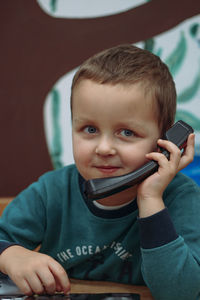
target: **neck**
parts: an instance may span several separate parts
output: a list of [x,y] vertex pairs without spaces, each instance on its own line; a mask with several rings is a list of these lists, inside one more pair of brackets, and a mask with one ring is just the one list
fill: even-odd
[[133,187],[127,189],[121,192],[114,194],[111,196],[101,199],[100,199],[96,201],[102,205],[107,206],[117,206],[122,205],[128,203],[135,198],[136,198],[137,194],[137,186],[133,186]]

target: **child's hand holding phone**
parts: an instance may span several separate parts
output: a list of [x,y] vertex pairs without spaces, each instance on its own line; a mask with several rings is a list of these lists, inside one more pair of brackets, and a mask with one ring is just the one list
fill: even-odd
[[167,150],[170,154],[169,159],[161,153],[157,152],[153,152],[146,155],[149,160],[153,160],[157,162],[159,166],[158,171],[153,174],[147,178],[138,186],[137,195],[137,199],[140,217],[147,217],[160,211],[165,207],[162,197],[164,191],[168,185],[172,180],[177,173],[191,163],[193,159],[194,155],[194,135],[192,132],[189,136],[185,147],[182,152],[175,144],[167,140],[158,139],[158,146]]

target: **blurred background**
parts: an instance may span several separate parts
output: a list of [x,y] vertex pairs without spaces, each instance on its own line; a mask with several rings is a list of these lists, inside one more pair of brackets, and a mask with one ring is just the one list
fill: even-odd
[[45,172],[54,169],[73,163],[71,137],[70,92],[72,77],[81,62],[100,50],[124,43],[130,43],[149,50],[159,56],[168,66],[175,80],[178,96],[177,114],[176,119],[181,119],[190,124],[195,130],[196,137],[195,160],[186,168],[182,172],[193,178],[200,186],[200,2],[196,0],[171,1],[167,0],[103,0],[99,1],[95,0],[1,0],[0,7],[0,36],[1,40],[0,55],[0,189],[0,197],[14,196]]

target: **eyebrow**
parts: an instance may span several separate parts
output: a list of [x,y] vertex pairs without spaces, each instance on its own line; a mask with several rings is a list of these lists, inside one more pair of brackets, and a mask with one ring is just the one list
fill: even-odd
[[[127,121],[123,122],[124,121],[118,123],[118,125],[122,127],[126,127],[129,126],[140,129],[141,130],[147,127],[145,127],[145,123],[144,122],[144,126],[134,122],[135,121]],[[85,122],[94,122],[95,120],[90,119],[86,117],[87,118],[82,117],[80,118],[74,118],[73,121],[76,122],[82,123]]]
[[73,121],[76,122],[77,122],[81,123],[91,121],[87,118],[73,118]]
[[133,121],[126,121],[124,122],[119,122],[119,125],[123,127],[129,126],[134,128],[138,130],[145,130],[146,128],[145,123],[141,125],[142,124],[136,123]]
[[88,118],[84,118],[80,117],[82,118],[76,118],[72,119],[72,124],[73,122],[76,126],[78,123],[78,126],[83,125],[81,124],[85,125],[84,124],[90,125],[94,125],[95,122],[96,121]]

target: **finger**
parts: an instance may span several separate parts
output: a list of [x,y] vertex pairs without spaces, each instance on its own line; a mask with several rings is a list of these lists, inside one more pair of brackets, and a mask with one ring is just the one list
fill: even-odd
[[53,275],[49,269],[50,268],[45,268],[43,269],[39,269],[37,273],[38,277],[39,277],[42,284],[44,288],[46,293],[50,294],[54,294],[56,290],[56,281]]
[[66,272],[64,269],[58,262],[54,261],[49,267],[54,277],[56,282],[56,286],[60,289],[61,289],[62,292],[67,293],[70,291],[70,282]]
[[185,145],[183,154],[194,154],[195,138],[195,134],[190,134],[187,141],[186,145]]
[[157,173],[158,171],[158,175],[159,174],[163,173],[164,171],[168,170],[169,166],[169,162],[166,156],[163,154],[157,152],[153,152],[148,154],[147,153],[146,157],[148,160],[152,160],[157,162],[159,166]]
[[180,159],[181,153],[179,149],[176,145],[171,142],[164,140],[158,140],[158,142],[159,146],[170,154],[168,158],[164,153],[163,155],[163,151],[161,151],[149,153],[145,156],[149,159],[153,159],[160,163],[158,164],[161,165],[163,161],[164,164],[169,163],[169,161],[173,161],[172,162],[177,160],[177,158]]
[[33,293],[37,294],[41,294],[45,292],[46,292],[44,287],[43,284],[40,279],[36,273],[31,273],[26,276],[26,280],[31,289]]
[[16,280],[15,283],[17,285],[21,292],[27,296],[30,296],[34,294],[34,293],[29,284],[27,281],[28,280],[22,279],[18,280],[20,281]]
[[181,151],[180,150],[173,142],[166,140],[159,139],[158,141],[158,145],[166,150],[170,153],[169,160],[171,162],[175,165],[178,166],[180,159],[181,155]]
[[178,168],[181,156],[181,153],[177,146],[171,142],[164,140],[159,140],[158,142],[159,146],[163,148],[169,152],[170,154],[169,160],[164,154],[163,154],[159,152],[153,152],[149,154],[146,156],[147,158],[152,160],[157,161],[157,162],[159,166],[157,173],[157,175],[163,175],[168,176],[164,178],[173,178],[178,171]]
[[194,149],[195,143],[195,136],[194,134],[190,134],[188,138],[186,147],[185,147],[183,152],[182,155],[179,166],[179,171],[184,168],[192,162],[194,158],[195,148]]
[[60,282],[56,282],[56,292],[62,292],[62,288],[59,283]]

